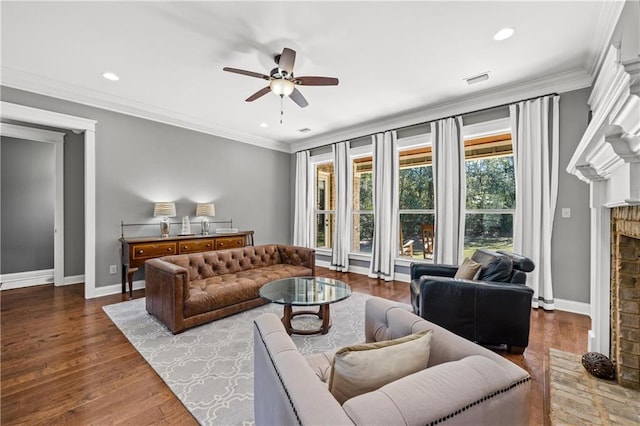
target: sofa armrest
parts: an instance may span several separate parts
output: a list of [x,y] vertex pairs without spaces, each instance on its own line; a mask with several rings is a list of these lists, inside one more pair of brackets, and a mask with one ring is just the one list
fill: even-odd
[[299,351],[285,330],[280,319],[274,313],[266,313],[257,317],[254,321],[254,409],[256,425],[288,425],[293,424],[316,425],[354,425],[341,406],[320,380],[304,357]]
[[312,271],[312,276],[315,276],[315,249],[298,246],[286,245],[278,244],[277,247],[281,257],[282,263],[298,266],[304,266],[310,268]]
[[145,262],[145,291],[146,307],[147,311],[166,324],[174,334],[184,331],[184,303],[189,295],[189,274],[187,269],[172,263],[164,261],[160,258],[150,259]]
[[345,402],[343,408],[356,424],[371,425],[393,424],[414,425],[444,424],[529,425],[529,397],[531,384],[529,375],[521,368],[515,376],[503,368],[502,364],[511,362],[505,359],[495,360],[484,356],[470,355],[460,360],[439,364],[390,383],[375,391],[360,395]]
[[454,277],[459,267],[455,265],[434,264],[424,263],[411,263],[410,268],[410,275],[412,280],[417,279],[424,275],[450,277]]

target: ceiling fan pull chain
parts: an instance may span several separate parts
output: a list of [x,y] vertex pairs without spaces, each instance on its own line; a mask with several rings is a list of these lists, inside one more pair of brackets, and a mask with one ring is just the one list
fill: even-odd
[[284,123],[283,122],[283,102],[284,96],[282,95],[280,95],[281,107],[280,116],[280,124]]

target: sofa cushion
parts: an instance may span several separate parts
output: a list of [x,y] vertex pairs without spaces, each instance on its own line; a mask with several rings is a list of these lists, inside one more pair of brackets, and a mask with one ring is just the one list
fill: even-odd
[[454,278],[458,279],[475,280],[480,274],[482,265],[474,261],[469,258],[465,258],[455,275]]
[[334,358],[334,354],[333,350],[328,352],[314,354],[307,356],[306,359],[308,363],[311,367],[314,372],[322,382],[328,385],[329,380],[332,368]]
[[185,302],[184,311],[184,316],[188,317],[222,308],[250,300],[259,298],[259,290],[262,285],[274,280],[296,276],[305,276],[312,275],[312,271],[308,267],[284,264],[273,264],[268,266],[220,275],[215,275],[208,278],[189,281],[189,294]]
[[431,338],[433,331],[429,329],[397,339],[379,342],[359,344],[340,349],[335,354],[328,387],[333,396],[342,404],[352,397],[375,390],[384,385],[405,376],[424,369],[428,366]]
[[482,266],[480,274],[477,279],[482,281],[505,282],[509,282],[512,273],[513,267],[512,261],[507,257],[500,254],[479,249],[474,252],[471,259],[476,262],[480,263]]

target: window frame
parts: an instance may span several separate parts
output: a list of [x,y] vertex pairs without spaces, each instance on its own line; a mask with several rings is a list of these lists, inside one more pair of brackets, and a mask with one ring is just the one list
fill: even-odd
[[[313,179],[314,221],[310,226],[313,226],[313,247],[317,253],[324,255],[330,255],[333,247],[317,247],[317,241],[318,237],[317,232],[317,218],[319,214],[330,214],[335,216],[336,212],[335,210],[318,210],[317,207],[318,182],[317,178],[318,174],[318,166],[326,164],[332,164],[335,172],[335,160],[332,152],[310,156],[309,164],[313,169]],[[333,235],[332,240],[333,242]]]
[[[432,142],[431,133],[425,133],[398,139],[396,145],[396,149],[398,153],[398,158],[400,158],[401,153],[408,150],[415,149],[432,147]],[[398,224],[400,225],[401,215],[405,214],[430,214],[435,216],[435,199],[434,202],[434,209],[399,209],[398,214]],[[406,256],[402,256],[400,252],[396,256],[396,264],[402,264],[407,267],[411,262],[420,261],[431,261],[427,259],[414,258]],[[398,229],[398,241],[400,241],[400,229]],[[398,192],[401,188],[397,188]]]
[[[499,119],[486,121],[470,125],[463,126],[463,136],[464,142],[471,140],[500,135],[508,133],[511,134],[511,142],[513,139],[513,134],[509,117]],[[516,200],[514,196],[514,207],[509,209],[468,209],[465,199],[465,215],[486,214],[512,214],[512,222],[515,218],[516,204]],[[467,159],[465,149],[465,168],[467,161],[479,160],[474,158]],[[507,154],[497,155],[496,157],[513,155],[513,142],[511,154]],[[514,231],[512,228],[512,241],[514,236]],[[516,178],[514,169],[514,183]],[[466,233],[466,220],[465,222],[465,235]]]
[[[367,144],[359,147],[351,148],[349,158],[350,166],[353,174],[354,160],[370,156],[372,157],[372,167],[373,165],[373,144]],[[372,214],[375,223],[375,214],[374,210],[353,210],[353,202],[355,194],[352,192],[349,225],[349,240],[352,241],[354,236],[355,229],[354,228],[354,214]],[[359,260],[371,260],[371,253],[362,252],[353,250],[353,246],[350,246],[349,251],[349,257]],[[352,174],[352,181],[356,178]],[[372,177],[374,173],[373,166],[372,168]],[[354,190],[353,184],[351,190],[352,191]]]

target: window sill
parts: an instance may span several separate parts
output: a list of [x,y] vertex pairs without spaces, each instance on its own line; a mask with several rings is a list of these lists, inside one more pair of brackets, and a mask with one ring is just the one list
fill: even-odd
[[364,261],[371,261],[371,254],[366,254],[355,252],[350,252],[349,255],[349,259]]
[[329,256],[329,258],[332,254],[332,250],[330,249],[320,248],[316,248],[314,249],[316,254],[324,256]]

